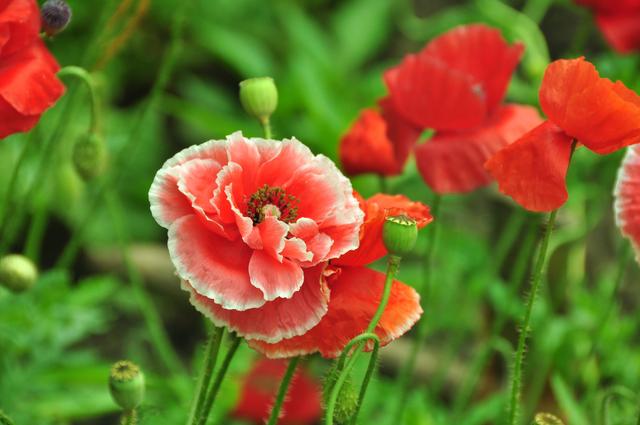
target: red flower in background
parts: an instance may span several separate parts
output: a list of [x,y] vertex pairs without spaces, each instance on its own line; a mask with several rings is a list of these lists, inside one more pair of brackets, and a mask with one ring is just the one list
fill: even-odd
[[44,111],[53,105],[64,92],[64,87],[56,76],[59,66],[42,41],[39,36],[40,22],[40,15],[37,3],[33,0],[0,0],[0,138],[19,132],[30,130],[37,122]]
[[628,150],[619,171],[614,193],[615,199],[614,207],[616,223],[624,236],[630,239],[636,254],[636,260],[640,262],[640,146],[634,146]]
[[[287,366],[285,361],[279,360],[259,359],[245,378],[238,403],[233,413],[234,418],[247,420],[257,425],[264,424],[270,413],[281,380],[285,373]],[[301,425],[315,423],[322,415],[321,395],[319,385],[306,372],[303,368],[299,368],[293,380],[284,403],[281,416],[277,423],[284,425]]]
[[[361,199],[361,207],[365,213],[365,221],[360,234],[361,243],[359,248],[331,262],[321,275],[330,290],[331,295],[327,313],[318,324],[303,335],[283,340],[273,344],[256,340],[248,340],[249,345],[271,358],[281,358],[320,352],[322,356],[330,358],[337,357],[348,342],[366,329],[378,306],[383,292],[385,274],[364,267],[387,254],[382,242],[382,228],[385,217],[403,213],[415,219],[419,227],[423,227],[433,220],[427,207],[417,202],[413,202],[401,195],[394,196],[379,194],[365,201]],[[407,332],[416,323],[422,312],[419,300],[419,296],[413,288],[397,280],[393,282],[388,304],[375,330],[383,346]]]
[[526,209],[534,211],[550,211],[558,208],[567,200],[567,195],[565,178],[570,159],[572,142],[576,140],[590,150],[599,154],[606,154],[640,142],[640,97],[619,82],[614,83],[605,78],[601,78],[594,66],[583,58],[568,60],[558,60],[549,65],[545,73],[539,94],[541,107],[549,119],[512,144],[504,148],[486,163],[486,167],[497,180],[501,191],[511,197]]
[[589,7],[594,11],[596,22],[600,30],[607,41],[617,52],[624,53],[640,49],[640,0],[576,0],[576,3]]
[[[389,93],[380,103],[382,110],[376,121],[383,117],[386,125],[386,135],[381,125],[366,125],[362,117],[342,141],[341,153],[351,151],[351,155],[341,155],[347,173],[372,172],[383,174],[397,174],[401,171],[409,153],[425,129],[435,130],[434,136],[427,142],[415,147],[416,162],[423,179],[436,193],[456,193],[467,192],[488,184],[492,180],[482,165],[492,154],[541,122],[540,117],[534,107],[511,104],[503,105],[502,100],[512,74],[522,54],[522,44],[508,45],[498,30],[478,24],[458,27],[434,39],[420,53],[407,55],[401,64],[387,71],[384,77]],[[378,169],[370,165],[379,160]],[[389,156],[391,149],[396,155]]]

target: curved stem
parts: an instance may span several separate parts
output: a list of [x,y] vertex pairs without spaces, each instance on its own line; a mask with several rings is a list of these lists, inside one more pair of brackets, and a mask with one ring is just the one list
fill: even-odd
[[215,367],[219,350],[224,333],[225,327],[220,327],[213,330],[206,349],[204,362],[200,377],[196,394],[187,424],[192,424],[200,413],[205,400],[206,392],[209,386]]
[[62,78],[69,76],[76,78],[84,84],[89,93],[91,104],[91,111],[90,132],[94,133],[99,131],[101,122],[100,117],[100,104],[99,99],[93,78],[90,73],[81,67],[75,66],[67,66],[58,71],[58,76]]
[[361,342],[369,340],[377,341],[379,342],[378,336],[374,333],[364,333],[355,337],[348,342],[343,349],[339,358],[336,366],[338,371],[344,368],[349,352],[353,346]]
[[194,425],[205,425],[209,416],[214,403],[232,360],[240,345],[241,339],[234,334],[231,346],[230,347],[226,354],[222,364],[216,375],[215,379],[212,386],[207,393],[200,413],[198,415]]
[[360,391],[357,404],[356,409],[351,420],[351,424],[354,425],[357,423],[357,418],[363,402],[370,381],[372,377],[376,370],[378,357],[380,344],[377,335],[373,334],[375,337],[374,341],[374,345],[369,361],[368,367],[365,376],[361,385]]
[[132,158],[135,158],[135,151],[138,145],[139,132],[148,115],[152,110],[166,87],[181,49],[180,48],[186,15],[186,11],[192,0],[184,0],[179,2],[173,19],[171,31],[171,41],[161,63],[159,72],[148,99],[139,114],[130,132],[127,140],[114,157],[114,164],[113,169],[117,171],[115,176],[106,176],[98,186],[93,200],[87,208],[85,214],[80,219],[68,243],[56,263],[56,267],[66,268],[72,263],[84,238],[86,229],[95,215],[95,211],[98,207],[101,199],[108,187],[119,183]]
[[276,425],[278,421],[281,409],[289,387],[293,378],[296,368],[301,357],[298,356],[291,359],[289,363],[284,376],[281,382],[276,399],[275,403],[272,409],[267,425]]
[[541,280],[544,267],[551,234],[554,226],[558,210],[555,210],[549,214],[549,218],[535,264],[532,276],[532,286],[528,296],[525,314],[520,329],[515,359],[514,361],[510,400],[508,411],[508,425],[516,425],[521,392],[522,370],[527,339],[528,338],[531,315]]
[[[417,332],[408,358],[400,370],[398,378],[397,400],[395,409],[391,419],[392,423],[400,423],[407,398],[411,376],[412,376],[420,349],[427,335],[428,328],[425,316],[423,315],[417,325]],[[419,292],[423,311],[427,311],[427,304],[429,300],[431,281],[431,268],[437,237],[437,232],[439,227],[438,222],[440,218],[440,210],[442,199],[442,195],[436,194],[432,203],[431,213],[435,219],[431,227],[431,232],[428,239],[423,264],[423,281]]]

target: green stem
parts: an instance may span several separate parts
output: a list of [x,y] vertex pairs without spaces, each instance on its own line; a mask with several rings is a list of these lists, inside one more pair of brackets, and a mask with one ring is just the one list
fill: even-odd
[[107,198],[116,234],[129,280],[132,286],[133,293],[139,307],[149,333],[151,341],[160,359],[167,370],[176,376],[185,375],[186,371],[179,357],[173,348],[162,322],[161,318],[155,307],[151,298],[145,289],[143,281],[138,270],[134,265],[130,256],[127,237],[128,231],[125,220],[123,220],[123,210],[118,197],[114,190],[108,194]]
[[206,350],[204,362],[199,381],[196,395],[187,424],[192,424],[201,412],[205,400],[206,392],[208,389],[215,367],[219,350],[224,333],[225,327],[214,328],[212,333]]
[[351,425],[355,425],[367,390],[371,379],[376,370],[379,351],[380,345],[379,339],[376,334],[369,334],[369,339],[373,340],[374,344],[365,376],[361,385],[358,401],[356,408],[351,420]]
[[32,260],[36,264],[38,264],[42,241],[49,217],[49,213],[47,207],[38,207],[35,214],[34,218],[33,218],[27,235],[26,246],[24,251],[26,256]]
[[240,344],[241,340],[240,338],[234,335],[231,346],[227,352],[222,364],[216,375],[215,379],[212,386],[207,393],[201,411],[193,425],[205,425],[209,416],[219,390],[233,358]]
[[90,132],[95,133],[99,131],[101,122],[100,117],[100,102],[94,82],[94,80],[90,73],[81,67],[75,66],[67,66],[58,71],[58,76],[62,78],[68,76],[76,78],[84,84],[88,91],[90,97],[91,111]]
[[267,139],[271,139],[272,137],[272,129],[269,117],[265,119],[260,121],[263,128],[265,137]]
[[508,425],[516,425],[517,421],[521,391],[522,379],[522,371],[527,339],[528,338],[531,315],[541,280],[542,274],[546,259],[550,238],[555,222],[558,210],[555,210],[550,213],[548,221],[538,254],[532,276],[532,286],[528,296],[525,314],[520,329],[515,359],[514,361],[510,400],[508,411]]
[[148,115],[153,109],[166,87],[169,80],[178,56],[181,51],[182,38],[187,10],[192,0],[185,0],[180,2],[176,8],[171,29],[171,38],[169,46],[162,60],[158,74],[148,99],[139,114],[130,132],[127,140],[114,157],[114,164],[115,176],[106,176],[98,186],[93,200],[88,206],[84,215],[79,221],[69,242],[58,259],[56,266],[62,268],[67,268],[73,261],[80,247],[88,227],[92,220],[104,194],[110,186],[117,187],[130,163],[132,158],[136,157],[135,152],[138,146],[139,134]]
[[120,424],[123,425],[137,425],[138,423],[137,411],[135,409],[131,409],[133,410],[124,411],[121,416],[120,420]]
[[[414,370],[418,354],[423,343],[426,338],[428,330],[427,323],[424,314],[417,324],[417,333],[407,360],[403,365],[399,373],[397,381],[397,400],[395,409],[391,418],[392,423],[401,423],[401,421],[409,389],[410,380]],[[423,262],[423,280],[420,290],[420,297],[423,311],[427,311],[427,304],[429,300],[431,281],[431,270],[437,237],[437,232],[439,227],[440,213],[440,209],[442,201],[442,195],[436,194],[432,202],[431,213],[435,219],[431,227],[431,231],[427,241],[427,245],[425,253],[425,258]]]
[[[26,162],[30,148],[34,144],[32,139],[36,133],[34,129],[30,134],[19,155],[17,162],[12,170],[7,189],[5,199],[0,206],[0,236],[3,235],[6,225],[5,221],[8,217],[7,213],[15,195],[17,188],[18,177],[22,168]],[[22,142],[21,138],[16,141]]]
[[14,425],[14,424],[11,420],[4,412],[0,410],[0,425]]
[[380,193],[389,193],[388,181],[387,180],[385,176],[381,175],[378,176],[379,185],[379,189]]
[[275,403],[271,411],[269,419],[267,425],[276,425],[279,419],[280,412],[286,396],[289,387],[293,378],[296,369],[298,364],[301,357],[297,356],[290,360],[287,368],[279,388]]

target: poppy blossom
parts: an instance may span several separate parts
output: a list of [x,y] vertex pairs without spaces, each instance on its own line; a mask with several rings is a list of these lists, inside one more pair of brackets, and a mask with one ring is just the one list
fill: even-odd
[[185,289],[192,293],[192,301],[210,317],[217,326],[225,326],[243,336],[272,342],[302,334],[315,325],[326,312],[329,294],[320,276],[325,263],[357,247],[363,216],[348,179],[341,174],[333,162],[321,155],[315,156],[305,145],[294,139],[279,142],[270,140],[245,138],[238,132],[221,141],[212,141],[185,149],[166,162],[156,175],[149,193],[152,214],[159,224],[168,229],[169,254]]
[[[271,358],[281,358],[320,352],[322,356],[330,358],[337,357],[348,342],[367,328],[381,300],[386,274],[364,267],[387,254],[382,244],[382,227],[385,217],[402,213],[415,219],[420,228],[433,221],[427,206],[411,201],[401,195],[394,196],[379,194],[365,201],[361,199],[361,206],[365,214],[365,221],[360,234],[361,243],[358,249],[329,262],[328,266],[322,271],[322,277],[330,293],[328,311],[318,324],[303,335],[286,339],[276,343],[256,340],[248,340],[250,346]],[[395,279],[392,285],[389,301],[375,330],[383,346],[407,332],[416,323],[422,313],[419,300],[419,296],[413,288]],[[373,347],[369,344],[368,349]]]
[[572,143],[576,141],[595,153],[606,154],[636,143],[640,142],[640,98],[620,82],[613,82],[605,78],[601,78],[593,65],[582,58],[567,60],[558,60],[549,65],[545,73],[539,93],[540,103],[549,120],[545,122],[498,152],[486,164],[486,168],[496,179],[502,192],[508,195],[525,208],[532,211],[551,211],[561,206],[568,198],[565,179],[570,160]]
[[[467,192],[488,184],[492,179],[483,166],[484,162],[497,151],[540,123],[540,118],[534,107],[502,103],[509,80],[522,55],[523,47],[520,43],[508,45],[498,30],[479,24],[458,27],[434,39],[420,53],[407,55],[401,64],[388,70],[383,76],[389,93],[379,103],[386,126],[386,139],[378,125],[374,132],[370,124],[364,133],[361,118],[343,140],[342,152],[349,146],[353,154],[349,163],[343,160],[348,173],[360,166],[359,172],[370,171],[388,175],[389,163],[395,164],[395,173],[401,172],[410,151],[414,149],[418,169],[426,183],[437,193],[458,193]],[[433,138],[415,147],[423,131],[428,129],[434,130]],[[370,165],[376,159],[379,163],[377,170]],[[354,133],[360,135],[354,139],[347,137]],[[352,148],[359,142],[360,150]],[[389,156],[391,149],[395,155]]]
[[64,87],[56,76],[59,66],[42,41],[39,36],[40,24],[40,15],[37,3],[33,0],[8,0],[0,4],[0,72],[0,138],[19,132],[30,130],[37,122],[44,111],[53,105],[64,92]]
[[615,200],[614,204],[615,220],[623,235],[631,241],[636,254],[636,259],[640,262],[640,155],[640,145],[629,148],[626,154],[618,173],[618,176],[614,192]]
[[[269,416],[281,381],[287,367],[286,361],[280,360],[258,359],[244,379],[238,403],[232,413],[233,417],[249,421],[257,425],[262,425]],[[282,408],[282,414],[277,423],[284,425],[299,425],[315,423],[322,416],[321,394],[318,383],[302,368],[298,368],[295,375]]]
[[597,25],[607,42],[617,51],[621,53],[625,53],[638,50],[640,47],[640,0],[576,0],[577,3],[592,9],[595,15],[595,20]]

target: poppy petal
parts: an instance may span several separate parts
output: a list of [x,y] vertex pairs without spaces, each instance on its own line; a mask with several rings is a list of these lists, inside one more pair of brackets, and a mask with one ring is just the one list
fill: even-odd
[[636,255],[636,259],[640,262],[640,145],[636,145],[628,149],[619,171],[614,193],[615,199],[614,207],[616,223],[623,235],[631,241]]
[[547,121],[526,134],[520,139],[497,152],[486,164],[486,168],[497,181],[501,192],[509,196],[526,209],[532,211],[551,211],[561,206],[567,199],[565,176],[570,162],[572,138],[551,122]]
[[419,171],[428,186],[437,193],[443,194],[450,193],[462,193],[471,191],[490,183],[492,179],[484,167],[484,163],[500,149],[518,138],[542,122],[537,110],[533,107],[517,105],[507,105],[499,109],[494,116],[481,127],[469,131],[449,132],[438,133],[424,144],[418,146],[415,151],[416,163]]
[[373,109],[364,109],[347,133],[341,138],[339,146],[339,156],[345,172],[350,175],[356,175],[366,173],[375,173],[381,175],[392,175],[400,173],[400,168],[396,161],[392,144],[387,135],[387,125],[380,113]]
[[226,309],[241,310],[253,309],[266,304],[262,291],[251,284],[248,269],[252,251],[242,240],[230,241],[215,234],[207,229],[195,215],[188,215],[175,221],[169,228],[168,246],[171,258],[179,276],[190,281],[191,286],[201,295],[212,299]]
[[487,110],[491,111],[500,104],[504,96],[507,86],[524,50],[524,46],[520,42],[510,46],[504,39],[499,30],[480,24],[459,26],[436,38],[427,45],[420,54],[436,58],[447,64],[451,68],[473,77],[475,83],[479,85],[485,97]]
[[600,154],[610,153],[626,146],[640,142],[640,98],[620,82],[614,83],[607,79],[601,78],[593,65],[582,58],[568,60],[557,60],[547,67],[540,91],[540,105],[550,120],[589,149]]
[[621,53],[627,53],[640,48],[640,10],[634,12],[607,14],[602,13],[596,16],[596,22],[600,30],[607,41],[615,50]]
[[13,0],[8,2],[4,1],[0,7],[0,52],[3,56],[3,59],[9,55],[26,47],[31,44],[38,38],[38,34],[40,27],[40,16],[37,3],[31,0]]
[[386,255],[387,251],[382,240],[383,225],[386,217],[403,214],[413,218],[420,229],[434,220],[430,213],[429,207],[419,202],[415,202],[403,195],[397,195],[377,194],[366,200],[361,199],[361,207],[365,213],[365,220],[360,230],[360,244],[358,248],[345,254],[333,261],[333,264],[349,266],[363,266],[371,263]]
[[[379,304],[384,286],[385,274],[361,267],[343,267],[330,282],[331,296],[328,312],[316,326],[303,335],[281,341],[273,345],[264,341],[248,340],[249,345],[270,358],[281,358],[320,352],[322,356],[329,358],[337,357],[348,342],[354,337],[365,331]],[[398,281],[394,280],[388,304],[375,330],[380,339],[381,345],[385,345],[407,332],[417,321],[422,313],[418,295],[414,289]],[[367,349],[371,349],[373,344],[368,344]]]
[[423,129],[411,123],[402,117],[402,115],[395,110],[393,103],[389,97],[386,97],[377,102],[381,109],[381,117],[385,120],[387,128],[387,138],[391,141],[394,152],[396,163],[399,167],[398,174],[402,171],[411,151],[423,132]]
[[452,69],[444,62],[436,58],[424,55],[407,55],[401,64],[385,72],[384,77],[393,107],[404,119],[421,128],[433,128],[441,130],[451,130],[477,127],[486,119],[487,110],[485,100],[485,95],[472,77],[462,72]]
[[249,262],[249,273],[252,285],[261,290],[266,300],[270,301],[280,298],[290,298],[302,287],[304,280],[304,273],[300,266],[292,261],[285,258],[279,261],[272,256],[263,251],[254,251]]
[[201,295],[200,291],[196,291],[190,282],[182,281],[182,288],[190,292],[190,301],[197,309],[211,320],[217,326],[226,326],[231,330],[246,338],[263,341],[270,343],[276,343],[286,338],[290,338],[304,334],[310,329],[317,325],[328,310],[329,292],[322,276],[325,264],[305,269],[303,286],[290,298],[281,298],[265,303],[262,307],[241,311],[225,309],[208,297]]

